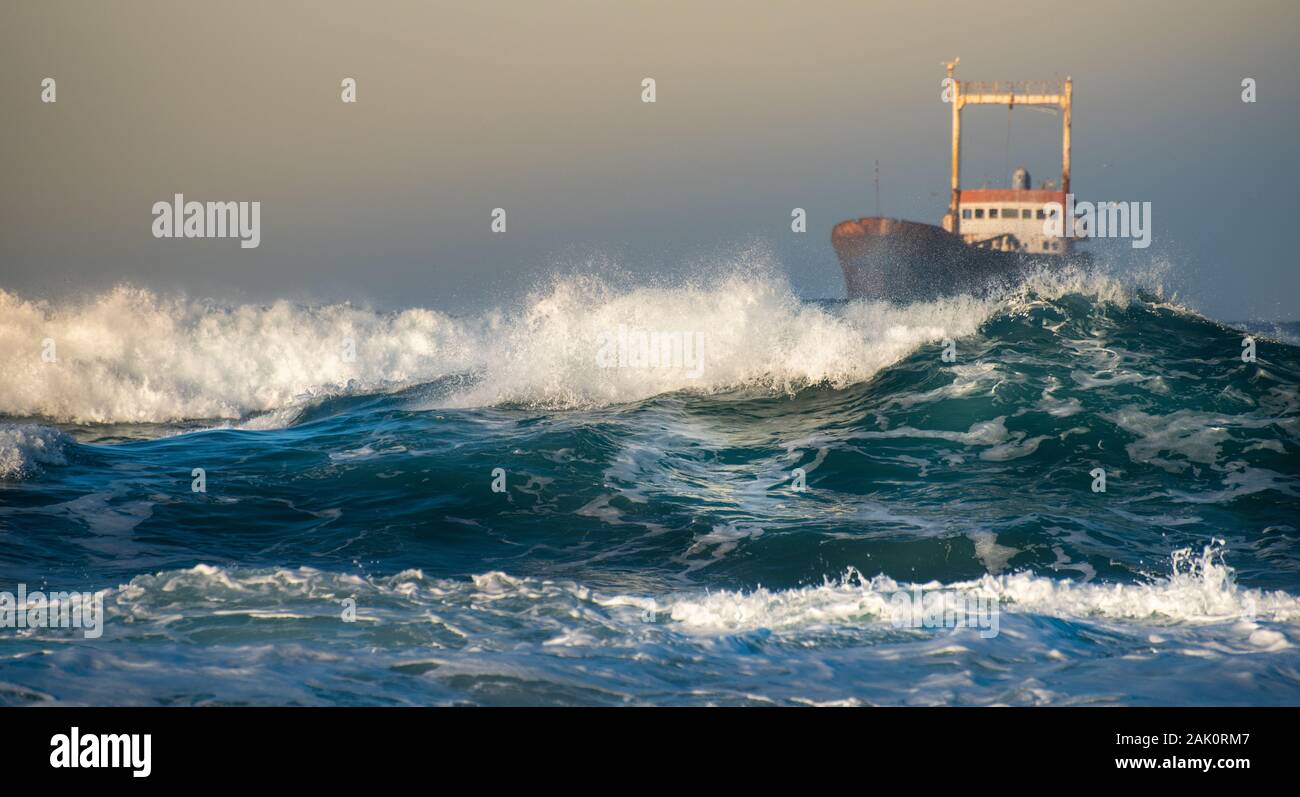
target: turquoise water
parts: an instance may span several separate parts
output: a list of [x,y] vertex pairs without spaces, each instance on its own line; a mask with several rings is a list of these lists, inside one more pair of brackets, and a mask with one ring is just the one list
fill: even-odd
[[[554,281],[516,305],[464,318],[421,309],[385,314],[350,306],[219,306],[124,288],[72,304],[38,303],[0,291],[4,384],[0,396],[0,590],[105,590],[103,636],[89,640],[79,629],[0,629],[0,702],[140,704],[883,704],[1300,703],[1300,352],[1282,327],[1256,330],[1257,362],[1241,361],[1243,332],[1163,299],[1157,286],[1096,274],[1040,275],[994,294],[906,307],[798,300],[781,280],[733,275],[684,286],[619,288],[596,278]],[[613,365],[599,353],[620,327],[633,337],[649,329],[700,342],[699,362]],[[925,593],[996,606],[996,626],[909,623],[898,597]],[[54,362],[39,359],[44,339],[57,344]]]

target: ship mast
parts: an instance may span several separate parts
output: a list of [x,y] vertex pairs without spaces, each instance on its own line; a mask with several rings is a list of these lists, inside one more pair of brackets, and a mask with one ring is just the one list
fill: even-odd
[[1063,121],[1061,183],[1062,191],[1068,194],[1070,190],[1071,131],[1072,78],[1068,77],[1063,81],[1040,81],[986,82],[958,81],[953,78],[955,68],[960,58],[942,63],[946,68],[952,104],[952,154],[951,195],[945,228],[956,234],[960,234],[960,184],[961,112],[966,105],[992,104],[1013,108],[1017,105],[1050,106],[1061,109]]
[[952,107],[952,163],[950,203],[945,228],[957,235],[960,231],[959,213],[960,195],[961,112],[961,90],[959,82],[954,79],[954,70],[960,59],[959,57],[944,63],[947,73],[946,85],[952,93],[951,103]]

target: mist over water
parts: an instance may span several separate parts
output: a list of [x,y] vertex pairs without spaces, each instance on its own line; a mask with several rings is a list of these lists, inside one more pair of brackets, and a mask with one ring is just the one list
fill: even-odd
[[[1042,272],[984,294],[911,305],[804,301],[768,269],[740,264],[682,284],[643,285],[596,276],[551,278],[514,305],[463,317],[420,308],[381,314],[356,305],[222,305],[127,287],[57,304],[0,291],[0,585],[107,591],[102,639],[47,628],[0,634],[0,701],[122,703],[1295,703],[1300,701],[1300,528],[1300,347],[1255,327],[1257,362],[1242,362],[1242,330],[1200,316],[1162,294],[1160,273],[1141,279],[1087,271]],[[919,588],[992,601],[999,607],[998,632],[901,624],[897,596]],[[610,366],[600,352],[617,330],[699,336],[701,367]],[[192,491],[193,469],[204,469],[207,492]],[[1106,492],[1094,492],[1096,468],[1106,471]]]

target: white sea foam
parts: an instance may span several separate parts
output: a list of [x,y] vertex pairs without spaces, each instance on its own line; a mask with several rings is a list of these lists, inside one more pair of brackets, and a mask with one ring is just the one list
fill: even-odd
[[65,465],[73,442],[67,435],[57,429],[33,424],[0,424],[0,480],[21,479],[47,465]]
[[[1003,611],[1071,619],[1150,623],[1163,625],[1266,621],[1284,623],[1300,623],[1300,600],[1284,592],[1239,588],[1221,557],[1221,550],[1208,547],[1198,554],[1187,548],[1174,553],[1171,576],[1145,583],[1081,583],[1022,572],[948,584],[934,583],[918,585],[926,589],[954,591],[997,602]],[[676,602],[672,607],[672,619],[688,629],[712,633],[730,633],[761,628],[782,628],[894,619],[895,607],[889,602],[892,595],[913,588],[882,575],[868,580],[851,571],[843,580],[798,589],[778,591],[759,589],[747,592],[722,591]]]
[[[1016,311],[1072,292],[1106,302],[1130,302],[1135,294],[1122,279],[1072,270],[1038,274],[1001,299],[955,298],[903,306],[861,301],[833,309],[799,301],[787,283],[756,266],[727,271],[680,286],[618,288],[598,277],[572,277],[551,281],[514,306],[460,319],[424,308],[381,314],[347,304],[306,307],[285,302],[227,307],[122,286],[89,298],[59,303],[30,300],[0,291],[0,414],[78,422],[169,422],[190,419],[248,420],[261,412],[275,414],[253,424],[263,426],[292,422],[298,408],[320,396],[346,392],[372,392],[465,374],[467,386],[426,399],[427,406],[471,407],[511,403],[554,408],[586,407],[634,401],[676,390],[716,392],[743,386],[788,393],[816,383],[842,387],[865,380],[924,344],[973,334],[995,312]],[[603,367],[598,354],[603,341],[620,328],[697,335],[702,344],[703,369]],[[42,359],[46,339],[54,342],[54,361]]]
[[[868,579],[851,570],[844,578],[814,586],[782,590],[718,591],[650,596],[605,593],[571,582],[512,576],[495,570],[466,579],[433,579],[414,569],[381,579],[330,573],[305,567],[292,570],[228,569],[209,565],[139,577],[114,591],[110,612],[165,623],[182,609],[188,618],[204,615],[204,607],[223,614],[282,612],[332,614],[341,598],[356,597],[371,621],[409,617],[412,604],[462,636],[475,627],[487,633],[495,619],[508,620],[522,613],[546,623],[558,634],[587,633],[597,627],[622,634],[646,631],[648,620],[657,618],[671,629],[693,634],[718,635],[760,630],[797,631],[830,627],[893,626],[900,618],[895,596],[913,589],[939,590],[996,604],[1002,612],[1084,621],[1161,627],[1223,625],[1242,630],[1253,648],[1277,650],[1290,646],[1288,628],[1300,622],[1300,600],[1286,592],[1239,588],[1222,559],[1222,548],[1210,546],[1200,551],[1185,549],[1173,553],[1170,576],[1139,583],[1088,583],[1021,572],[952,583],[908,584],[882,575]],[[1278,624],[1274,630],[1263,629],[1259,623]]]

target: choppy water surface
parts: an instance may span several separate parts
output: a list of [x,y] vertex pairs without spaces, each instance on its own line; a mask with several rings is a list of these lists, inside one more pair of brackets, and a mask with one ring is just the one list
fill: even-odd
[[[907,306],[799,301],[780,280],[731,276],[688,287],[617,289],[595,279],[558,280],[515,308],[464,318],[421,309],[382,315],[351,306],[216,306],[122,288],[80,303],[48,304],[0,293],[0,589],[107,590],[104,635],[91,641],[75,630],[0,629],[0,702],[142,703],[819,704],[1300,703],[1300,353],[1283,330],[1257,330],[1257,363],[1242,363],[1242,333],[1114,277],[1071,273],[1039,276],[992,296]],[[702,367],[601,367],[617,330],[673,332],[702,342]],[[919,588],[994,602],[998,629],[909,627],[896,599]],[[191,490],[195,467],[206,471],[206,493]],[[53,363],[39,357],[45,338],[58,345]],[[506,492],[492,491],[493,469],[503,469]],[[1106,492],[1093,492],[1096,468],[1106,471]],[[807,491],[792,490],[793,470],[806,474]]]

